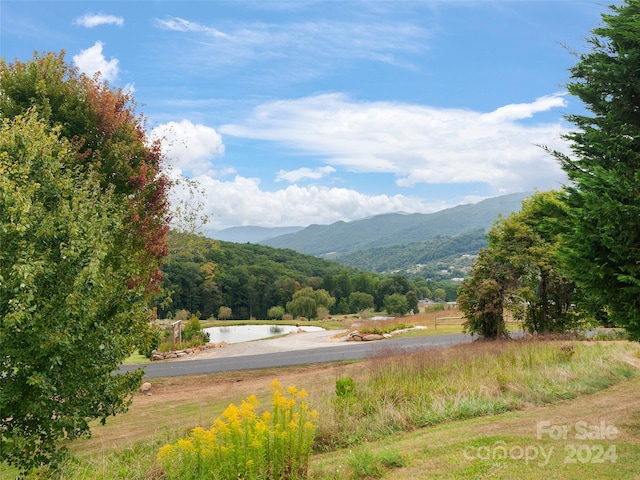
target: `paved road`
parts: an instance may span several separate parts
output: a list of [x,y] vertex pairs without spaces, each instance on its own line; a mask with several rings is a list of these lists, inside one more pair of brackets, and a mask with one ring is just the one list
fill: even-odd
[[[429,349],[443,348],[472,341],[472,337],[467,334],[448,334],[450,335],[415,337],[395,339],[374,342],[341,342],[338,346],[324,347],[273,353],[176,361],[157,362],[144,365],[145,373],[145,378],[154,378],[223,372],[230,371],[266,368],[330,362],[368,358],[377,355],[399,353]],[[127,365],[120,368],[120,372],[130,371],[140,367],[140,365]]]

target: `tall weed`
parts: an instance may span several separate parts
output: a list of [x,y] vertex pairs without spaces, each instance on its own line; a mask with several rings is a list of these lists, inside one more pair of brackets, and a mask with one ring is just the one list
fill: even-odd
[[164,468],[167,480],[234,479],[297,479],[306,478],[309,458],[316,428],[317,412],[310,410],[305,391],[292,386],[285,390],[277,380],[272,383],[273,393],[272,409],[261,414],[256,413],[259,402],[253,395],[242,401],[239,408],[232,403],[214,423],[211,429],[194,428],[188,437],[179,439],[176,443],[163,446],[158,453],[158,461]]

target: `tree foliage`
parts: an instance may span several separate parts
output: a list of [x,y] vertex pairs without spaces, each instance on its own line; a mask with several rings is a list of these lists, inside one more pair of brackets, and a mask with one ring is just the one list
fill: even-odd
[[506,287],[512,277],[508,271],[508,266],[499,263],[488,249],[482,249],[477,261],[472,270],[472,275],[470,279],[464,281],[458,292],[458,305],[466,318],[464,326],[465,330],[473,334],[477,334],[485,338],[494,339],[505,336],[506,332],[504,317],[504,299]]
[[232,309],[229,307],[224,306],[220,306],[218,312],[218,319],[225,320],[231,318],[232,314]]
[[127,409],[129,397],[140,383],[142,372],[112,375],[121,362],[148,339],[149,298],[160,286],[159,262],[166,253],[165,234],[168,228],[168,182],[159,169],[161,156],[157,145],[147,144],[142,119],[135,115],[131,97],[95,79],[86,78],[65,63],[63,54],[46,54],[24,63],[0,61],[0,113],[2,117],[0,155],[0,385],[0,438],[3,458],[23,468],[55,460],[59,439],[89,435],[89,420],[106,418]]
[[[384,296],[394,293],[405,295],[412,290],[417,297],[411,299],[411,305],[422,299],[431,297],[431,292],[437,290],[443,300],[452,301],[456,298],[457,283],[428,280],[418,276],[376,274],[342,266],[338,263],[285,249],[279,249],[255,244],[226,242],[180,232],[173,231],[168,235],[170,247],[169,257],[163,266],[165,299],[157,304],[158,313],[162,318],[182,309],[201,313],[201,319],[217,315],[220,306],[229,306],[233,311],[233,318],[269,318],[269,308],[276,306],[284,308],[292,299],[295,292],[308,286],[314,290],[325,290],[336,300],[329,309],[331,314],[359,312],[362,308],[380,310],[384,309]],[[373,306],[369,302],[369,298],[373,298]]]
[[95,173],[69,163],[76,153],[75,147],[52,130],[32,111],[12,120],[4,119],[0,136],[0,352],[0,412],[0,433],[3,458],[25,469],[54,459],[57,442],[62,438],[74,438],[89,434],[88,421],[98,418],[104,421],[109,416],[126,410],[128,396],[140,383],[141,373],[112,375],[144,332],[148,315],[139,299],[144,292],[144,285],[132,286],[126,281],[141,274],[140,265],[111,238],[126,234],[127,212],[111,189],[103,190]]
[[394,293],[385,297],[384,302],[385,310],[388,314],[393,315],[399,315],[401,316],[407,314],[411,309],[408,301],[406,296],[399,293]]
[[310,287],[306,287],[294,293],[292,300],[287,303],[286,310],[295,318],[300,317],[304,317],[308,319],[314,319],[318,317],[318,310],[321,306],[328,310],[335,302],[335,298],[331,297],[325,289],[314,290]]
[[588,40],[591,50],[579,56],[576,64],[571,69],[571,79],[567,86],[568,91],[584,103],[588,113],[567,116],[578,129],[565,137],[570,141],[572,156],[557,152],[553,152],[571,181],[563,198],[567,206],[565,218],[559,225],[563,239],[560,254],[569,274],[597,309],[605,309],[618,324],[626,327],[633,337],[640,338],[640,145],[640,1],[626,0],[619,6],[612,6],[610,12],[602,15],[603,23]]
[[282,320],[285,314],[285,310],[283,307],[279,306],[274,306],[268,309],[267,315],[269,319],[275,319]]
[[505,334],[503,314],[505,309],[509,310],[515,318],[523,321],[527,330],[533,333],[562,332],[575,325],[576,317],[572,308],[575,288],[565,275],[562,265],[556,255],[560,237],[549,232],[557,217],[550,213],[558,210],[560,202],[558,192],[535,193],[523,202],[521,211],[498,220],[488,235],[488,248],[481,251],[470,280],[465,281],[459,291],[458,302],[467,319],[466,327],[470,332],[494,339]]
[[313,286],[318,290],[322,276],[331,273],[338,273],[343,267],[335,263],[289,250],[277,249],[260,245],[225,242],[194,235],[172,231],[169,235],[170,251],[168,259],[162,268],[164,275],[163,289],[167,295],[164,302],[158,305],[159,315],[164,316],[181,308],[201,312],[203,319],[216,315],[220,306],[231,307],[234,318],[267,318],[270,307],[277,306],[284,308],[295,292],[304,286]]
[[357,291],[351,293],[349,297],[349,305],[357,312],[361,312],[361,311],[374,308],[374,299],[373,295],[363,292]]
[[131,281],[144,284],[149,292],[158,289],[162,278],[158,266],[167,251],[166,234],[168,230],[168,197],[169,181],[161,172],[161,155],[159,142],[149,144],[146,137],[144,119],[136,114],[132,96],[119,89],[113,89],[105,82],[101,82],[99,76],[90,79],[65,62],[63,51],[58,55],[51,53],[33,57],[32,61],[7,64],[4,59],[0,60],[0,113],[3,118],[12,118],[34,108],[42,120],[60,129],[60,135],[73,143],[76,149],[74,156],[67,161],[73,165],[82,165],[93,172],[103,190],[112,189],[128,210],[128,231],[114,241],[126,243],[143,270]]
[[560,238],[549,231],[550,226],[556,224],[556,219],[553,213],[563,208],[559,192],[550,191],[536,194],[524,201],[521,211],[499,220],[489,233],[488,238],[490,249],[499,261],[509,263],[513,277],[511,284],[505,293],[509,309],[515,318],[524,322],[525,328],[532,333],[563,332],[577,325],[577,318],[573,306],[575,298],[575,286],[565,275],[565,268],[556,255]]

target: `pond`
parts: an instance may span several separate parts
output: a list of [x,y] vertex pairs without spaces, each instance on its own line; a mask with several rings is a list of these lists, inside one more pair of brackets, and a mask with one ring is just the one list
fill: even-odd
[[323,331],[323,328],[314,326],[302,326],[298,327],[294,325],[229,325],[231,326],[211,327],[203,329],[209,336],[211,343],[218,343],[223,341],[227,343],[237,343],[268,338],[274,336],[282,335],[297,331],[314,332]]

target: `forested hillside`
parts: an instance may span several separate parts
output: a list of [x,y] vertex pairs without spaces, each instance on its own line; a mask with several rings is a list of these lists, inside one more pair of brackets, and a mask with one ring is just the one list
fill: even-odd
[[[463,278],[470,274],[472,265],[480,249],[486,246],[486,231],[500,215],[519,210],[524,194],[516,194],[488,200],[475,205],[466,205],[428,215],[382,215],[358,222],[309,227],[293,235],[301,235],[309,250],[325,252],[322,256],[301,253],[292,248],[275,248],[267,245],[229,242],[191,235],[174,233],[170,234],[170,255],[163,268],[165,297],[158,305],[158,314],[164,316],[185,309],[204,318],[218,316],[221,306],[231,310],[230,318],[267,318],[272,306],[286,310],[295,293],[307,287],[314,291],[325,290],[331,298],[326,308],[331,313],[355,313],[366,305],[377,310],[385,309],[386,297],[395,294],[406,295],[413,291],[417,299],[453,301],[457,296],[457,288]],[[333,247],[343,250],[330,252]],[[285,234],[281,239],[293,237]]]
[[231,308],[230,318],[268,318],[269,309],[276,307],[286,308],[296,292],[308,287],[314,290],[325,290],[331,297],[328,313],[347,313],[360,311],[364,308],[384,310],[386,297],[395,294],[419,299],[455,300],[457,287],[451,282],[428,281],[419,276],[397,275],[381,275],[343,266],[335,262],[303,254],[287,249],[278,249],[261,245],[225,242],[198,236],[173,232],[169,235],[170,251],[167,261],[163,267],[165,297],[157,306],[159,316],[175,315],[178,310],[185,309],[193,313],[199,313],[201,318],[217,317],[221,306]]
[[431,272],[439,269],[438,265],[445,263],[451,263],[457,258],[468,255],[476,255],[480,249],[487,246],[486,231],[477,229],[463,234],[449,237],[439,237],[428,241],[412,243],[408,245],[399,245],[363,250],[348,254],[336,256],[336,261],[343,265],[355,267],[364,270],[376,272],[403,272],[415,274],[419,273],[430,277],[434,276]]
[[220,306],[231,307],[235,315],[248,319],[251,315],[265,318],[267,309],[272,306],[284,304],[291,297],[297,286],[306,284],[309,278],[321,278],[328,274],[336,274],[343,268],[339,264],[289,250],[275,249],[260,245],[225,242],[198,236],[172,232],[169,237],[170,247],[169,257],[163,268],[165,289],[168,296],[158,309],[161,315],[167,311],[186,309],[192,312],[200,312],[203,319],[217,314]]

